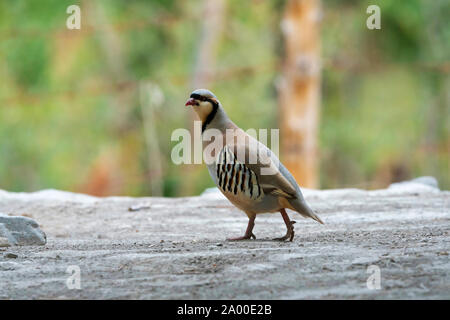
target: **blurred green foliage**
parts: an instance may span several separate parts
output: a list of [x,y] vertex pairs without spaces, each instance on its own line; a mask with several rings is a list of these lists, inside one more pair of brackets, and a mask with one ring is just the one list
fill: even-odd
[[[149,195],[152,166],[149,162],[144,129],[144,120],[139,97],[139,84],[148,82],[157,83],[165,95],[164,105],[155,111],[151,124],[155,126],[163,160],[163,189],[166,196],[195,194],[212,185],[206,169],[196,171],[190,189],[183,188],[185,168],[171,164],[170,153],[174,143],[169,140],[174,129],[189,126],[189,111],[182,106],[190,91],[202,25],[203,1],[98,0],[94,1],[56,0],[0,0],[0,188],[13,191],[30,191],[45,188],[53,188],[101,194]],[[394,181],[428,174],[437,177],[442,188],[450,188],[449,165],[449,111],[450,2],[443,0],[380,1],[382,30],[366,29],[366,8],[372,1],[323,0],[322,41],[323,81],[320,133],[320,179],[322,188],[351,187],[381,188]],[[216,63],[211,69],[215,74],[209,88],[214,91],[235,122],[243,128],[277,128],[277,94],[275,86],[283,56],[282,39],[279,26],[285,1],[246,1],[226,0],[224,27],[219,42]],[[82,17],[82,30],[66,30],[67,6],[80,4]],[[97,18],[100,11],[105,19]]]

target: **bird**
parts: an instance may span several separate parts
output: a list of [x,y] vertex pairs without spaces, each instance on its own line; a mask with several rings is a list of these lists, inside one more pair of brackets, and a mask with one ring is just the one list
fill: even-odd
[[[286,235],[272,240],[287,241],[293,241],[294,235],[294,225],[295,221],[291,221],[285,209],[292,210],[307,218],[311,218],[324,225],[322,220],[318,217],[306,202],[298,184],[292,175],[284,166],[270,149],[237,126],[228,116],[218,98],[210,91],[206,89],[196,89],[190,95],[184,106],[192,107],[201,122],[202,136],[209,130],[215,129],[221,148],[211,152],[211,161],[206,163],[210,176],[218,188],[231,203],[247,214],[249,220],[244,236],[226,239],[233,241],[252,239],[257,239],[253,232],[256,214],[280,212],[287,229]],[[203,151],[209,143],[207,139],[203,139]]]

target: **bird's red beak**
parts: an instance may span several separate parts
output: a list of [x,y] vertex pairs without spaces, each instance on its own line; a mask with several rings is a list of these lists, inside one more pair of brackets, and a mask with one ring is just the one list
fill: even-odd
[[194,98],[190,98],[190,100],[189,98],[185,104],[185,106],[195,105],[195,100]]

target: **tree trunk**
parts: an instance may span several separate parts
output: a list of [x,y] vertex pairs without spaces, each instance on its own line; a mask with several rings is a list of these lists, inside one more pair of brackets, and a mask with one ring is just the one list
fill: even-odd
[[320,24],[321,9],[319,0],[288,0],[282,21],[281,26],[285,42],[285,55],[283,67],[283,77],[280,82],[279,91],[281,150],[282,161],[301,186],[312,188],[318,188],[318,152],[317,141],[319,117],[320,97]]

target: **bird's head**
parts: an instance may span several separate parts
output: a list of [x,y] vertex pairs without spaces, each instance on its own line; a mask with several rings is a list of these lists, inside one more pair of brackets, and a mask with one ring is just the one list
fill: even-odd
[[191,93],[190,97],[185,104],[185,106],[192,106],[194,110],[199,116],[202,121],[204,121],[212,111],[217,109],[219,107],[220,103],[215,95],[211,91],[204,89],[197,89]]

